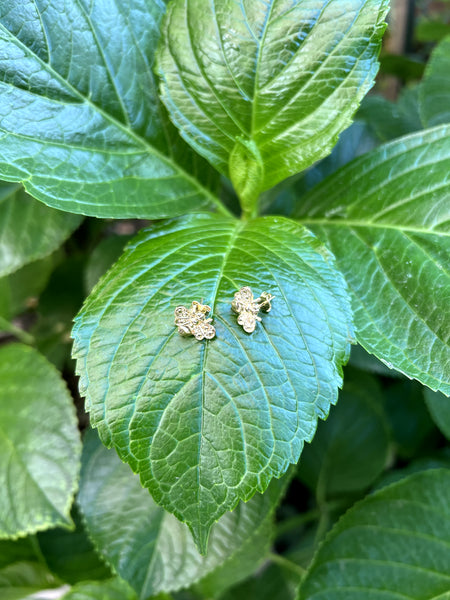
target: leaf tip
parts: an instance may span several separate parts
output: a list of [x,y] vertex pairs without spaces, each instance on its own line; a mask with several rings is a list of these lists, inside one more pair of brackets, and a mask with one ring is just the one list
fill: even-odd
[[207,556],[208,542],[212,525],[210,524],[188,523],[189,528],[193,537],[194,542],[199,552],[202,556]]

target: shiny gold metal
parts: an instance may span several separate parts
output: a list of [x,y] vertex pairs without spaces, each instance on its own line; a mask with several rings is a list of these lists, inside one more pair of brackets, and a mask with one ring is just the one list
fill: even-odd
[[175,324],[178,328],[178,332],[183,336],[193,335],[197,340],[210,339],[214,338],[216,333],[215,329],[211,324],[213,318],[206,318],[206,315],[212,310],[210,306],[202,304],[194,300],[188,310],[185,306],[177,306],[175,310]]
[[271,310],[271,302],[274,298],[274,296],[267,292],[263,292],[257,299],[254,299],[251,287],[245,286],[235,293],[231,306],[233,311],[238,314],[237,322],[248,333],[252,333],[255,329],[257,321],[261,321],[261,319],[258,315],[259,311],[268,312]]

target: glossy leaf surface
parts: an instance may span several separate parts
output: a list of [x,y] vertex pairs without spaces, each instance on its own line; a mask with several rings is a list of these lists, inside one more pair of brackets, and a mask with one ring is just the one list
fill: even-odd
[[340,132],[347,127],[361,99],[371,86],[378,67],[376,59],[384,27],[383,20],[389,4],[383,0],[293,0],[255,0],[212,2],[208,0],[175,0],[169,7],[157,65],[162,79],[162,98],[185,139],[222,173],[230,177],[241,196],[255,195],[291,175],[300,171],[330,152]]
[[365,597],[374,600],[398,600],[402,598],[421,600],[428,598],[447,600],[449,596],[450,582],[450,554],[448,550],[450,539],[450,470],[430,470],[408,477],[369,496],[357,504],[340,520],[327,537],[317,553],[300,591],[299,600],[360,600]]
[[364,490],[379,476],[387,462],[389,447],[388,425],[382,410],[382,394],[375,379],[365,374],[346,378],[344,388],[340,394],[337,406],[332,408],[328,420],[319,423],[318,430],[312,442],[306,446],[301,456],[298,473],[301,480],[308,484],[322,501],[339,494]]
[[325,241],[336,256],[337,262],[349,285],[355,313],[356,336],[360,344],[387,364],[435,389],[450,394],[450,322],[447,317],[448,309],[450,238],[450,126],[441,126],[405,137],[385,145],[354,161],[318,186],[299,202],[297,214],[301,221]]
[[425,126],[429,127],[445,123],[450,123],[450,80],[449,76],[450,68],[450,36],[446,36],[435,49],[427,66],[423,80],[420,86],[420,110],[422,119]]
[[8,275],[28,263],[44,257],[52,252],[60,246],[78,226],[82,220],[80,216],[69,214],[49,208],[38,202],[25,193],[21,185],[0,182],[0,277]]
[[[351,327],[349,303],[343,279],[334,267],[333,258],[310,233],[292,221],[275,217],[260,218],[246,223],[206,214],[161,224],[139,234],[119,260],[96,287],[76,319],[74,353],[92,423],[105,445],[114,445],[122,459],[132,466],[158,503],[189,524],[203,552],[206,547],[208,531],[213,522],[242,499],[248,499],[257,491],[264,491],[272,477],[278,477],[299,458],[304,440],[312,440],[318,417],[325,417],[341,383],[341,364],[347,360]],[[194,337],[180,337],[174,324],[174,308],[202,300],[211,307],[217,338],[199,343]],[[275,296],[271,312],[263,315],[253,334],[244,333],[230,307],[233,296],[243,285],[250,285],[256,295],[267,290]]]
[[165,10],[164,0],[113,0],[109,2],[81,0],[67,0],[63,3],[26,0],[4,0],[0,7],[0,54],[3,58],[0,64],[0,176],[9,181],[22,181],[29,193],[50,206],[72,212],[104,217],[154,217],[171,216],[216,203],[213,195],[194,178],[209,179],[208,168],[193,155],[170,124],[158,99],[155,80],[152,69],[160,22]]
[[217,569],[224,569],[230,561],[241,562],[236,571],[229,571],[228,585],[250,574],[264,558],[270,543],[271,516],[285,488],[284,481],[274,481],[265,495],[258,495],[246,504],[241,503],[233,513],[228,513],[213,527],[207,556],[203,557],[199,554],[187,527],[171,515],[155,504],[147,490],[142,488],[137,477],[119,459],[113,450],[108,451],[98,440],[96,435],[90,432],[85,442],[79,500],[89,533],[96,546],[121,577],[129,582],[137,591],[140,598],[144,599],[161,591],[171,591],[190,586]]
[[0,488],[5,491],[0,496],[0,538],[16,537],[60,525],[70,527],[72,523],[69,515],[77,480],[81,448],[73,404],[69,393],[59,374],[40,354],[26,346],[15,344],[0,347]]

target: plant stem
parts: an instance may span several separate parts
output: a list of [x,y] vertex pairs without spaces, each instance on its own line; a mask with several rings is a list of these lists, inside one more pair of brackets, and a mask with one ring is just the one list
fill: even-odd
[[41,564],[48,569],[49,568],[46,560],[43,554],[37,538],[36,534],[29,536],[30,543],[38,561]]
[[321,512],[317,507],[308,511],[295,516],[285,520],[278,524],[276,534],[277,538],[292,530],[296,529],[302,525],[310,522],[320,518]]
[[12,323],[0,316],[0,329],[8,333],[13,335],[22,342],[29,345],[34,345],[35,341],[34,337],[22,329],[16,326]]
[[281,555],[274,553],[269,553],[269,559],[270,561],[294,572],[298,575],[302,577],[307,573],[307,570],[290,560],[286,558]]

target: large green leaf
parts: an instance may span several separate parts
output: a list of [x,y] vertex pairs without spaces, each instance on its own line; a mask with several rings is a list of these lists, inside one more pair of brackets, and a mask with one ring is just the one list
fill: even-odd
[[450,471],[438,469],[419,473],[381,490],[361,501],[342,518],[327,537],[318,552],[301,587],[299,600],[360,600],[365,597],[371,600],[430,599],[449,600],[450,593]]
[[[241,499],[247,500],[257,491],[263,492],[273,476],[277,477],[298,460],[304,440],[312,440],[318,416],[325,417],[341,383],[341,365],[349,358],[350,310],[344,282],[327,250],[306,230],[290,220],[269,216],[245,223],[211,215],[198,215],[161,224],[141,233],[93,291],[76,320],[73,332],[81,392],[86,394],[92,425],[98,428],[103,443],[115,446],[121,458],[140,474],[143,485],[149,488],[155,500],[190,526],[203,552],[211,524]],[[217,338],[201,343],[192,337],[180,337],[174,324],[174,308],[202,298],[212,309]],[[231,309],[232,296],[244,285],[250,285],[256,295],[266,290],[275,295],[272,311],[263,318],[252,335],[244,333]]]
[[72,212],[104,217],[159,217],[179,214],[219,202],[194,176],[199,172],[201,180],[209,177],[208,165],[199,162],[169,123],[158,98],[152,67],[161,19],[165,10],[165,0],[67,0],[61,4],[42,0],[3,0],[0,8],[0,176],[9,181],[22,181],[29,193],[51,206]]
[[330,177],[301,199],[296,213],[299,219],[327,243],[336,256],[337,262],[349,285],[353,300],[357,338],[360,344],[387,364],[435,389],[450,394],[450,321],[446,317],[448,306],[450,238],[450,126],[442,126],[405,137],[385,145],[356,160]]
[[450,36],[446,36],[440,43],[434,51],[426,69],[423,81],[420,86],[420,110],[422,119],[425,126],[430,127],[436,125],[450,122],[450,79],[449,75],[450,69]]
[[318,430],[311,444],[306,446],[302,454],[298,471],[299,477],[315,491],[316,497],[323,502],[331,497],[348,492],[364,490],[379,476],[387,462],[389,447],[388,425],[382,410],[381,393],[376,380],[367,374],[355,375],[349,379],[346,375],[344,388],[339,397],[338,405],[332,409],[327,421],[319,423]]
[[198,553],[188,529],[174,517],[156,505],[147,491],[141,487],[139,480],[119,459],[116,452],[108,450],[100,444],[96,435],[88,434],[85,443],[79,498],[79,502],[91,537],[100,552],[110,563],[119,575],[135,588],[142,599],[162,591],[171,591],[186,587],[204,578],[213,571],[224,569],[230,561],[237,566],[234,571],[228,570],[228,586],[248,576],[263,559],[268,551],[272,515],[287,482],[274,481],[265,495],[258,495],[246,504],[241,503],[233,513],[227,513],[213,528],[207,557],[203,557]]
[[184,138],[222,173],[230,176],[245,203],[286,177],[300,171],[331,151],[340,132],[347,127],[361,99],[371,86],[378,67],[377,56],[388,4],[387,0],[350,0],[344,3],[339,0],[253,0],[212,2],[208,0],[175,0],[169,7],[157,66],[162,79],[162,98]]
[[0,538],[15,537],[59,525],[71,527],[72,523],[69,514],[77,482],[81,448],[73,404],[69,393],[59,374],[44,358],[31,348],[18,344],[0,347],[0,488],[3,492],[0,496]]
[[49,208],[38,202],[26,194],[21,185],[0,182],[0,278],[18,269],[28,263],[51,253],[63,243],[81,222],[81,216],[69,214]]

